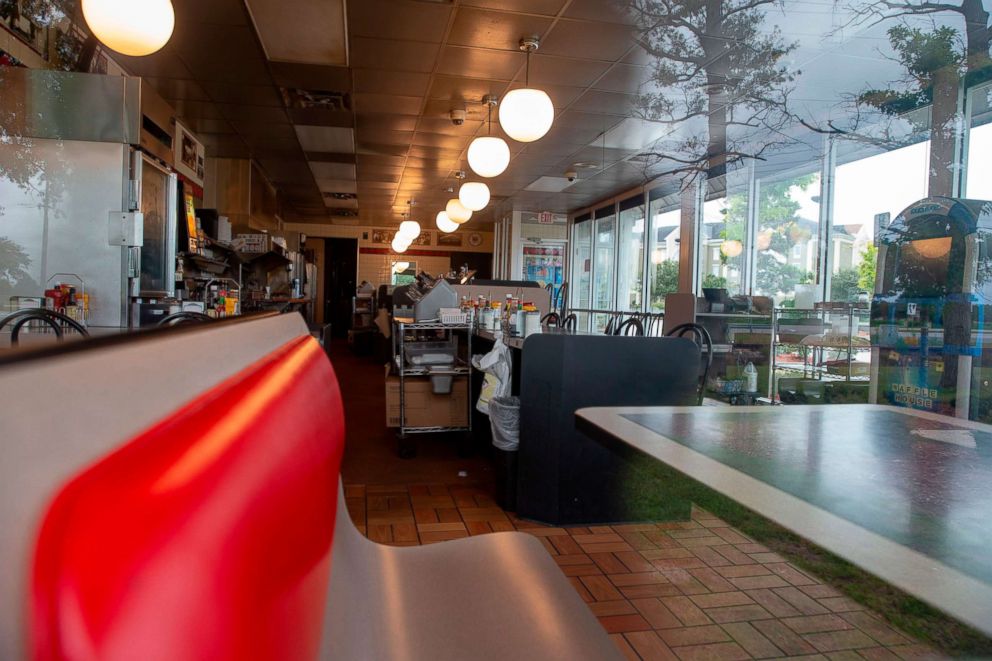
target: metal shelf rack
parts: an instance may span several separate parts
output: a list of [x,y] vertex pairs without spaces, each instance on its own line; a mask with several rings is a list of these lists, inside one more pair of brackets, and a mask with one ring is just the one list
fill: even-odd
[[[412,457],[415,453],[415,449],[407,440],[408,435],[449,432],[458,432],[470,434],[472,430],[472,369],[469,361],[472,354],[472,344],[473,328],[471,324],[444,324],[437,321],[415,322],[398,319],[394,321],[393,346],[393,363],[399,378],[400,421],[398,434],[400,457]],[[466,381],[467,404],[466,424],[461,426],[408,426],[406,422],[406,378],[424,376],[443,376],[464,377]],[[464,333],[466,340],[466,360],[458,358],[455,366],[409,366],[405,364],[406,347],[411,343],[407,341],[407,333],[413,331],[445,331],[449,340],[455,331]],[[438,341],[434,338],[426,341]]]

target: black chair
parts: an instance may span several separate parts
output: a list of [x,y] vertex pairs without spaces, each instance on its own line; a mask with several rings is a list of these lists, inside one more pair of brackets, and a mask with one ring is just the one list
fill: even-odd
[[562,319],[560,326],[562,328],[573,332],[577,330],[577,317],[574,313],[570,313]]
[[542,317],[541,322],[542,326],[555,327],[561,327],[561,319],[560,315],[556,312],[550,312]]
[[622,314],[616,314],[616,313],[610,316],[609,322],[608,322],[604,331],[604,335],[614,335],[617,327],[622,319]]
[[87,329],[77,321],[61,313],[51,310],[40,308],[34,308],[17,311],[7,316],[0,323],[0,329],[12,323],[10,346],[19,346],[19,334],[23,327],[32,322],[39,321],[52,328],[58,341],[63,341],[66,327],[71,328],[84,337],[90,336]]
[[620,336],[633,336],[640,337],[644,336],[644,326],[640,319],[636,317],[631,317],[618,326],[615,332],[615,335]]
[[557,311],[562,318],[566,317],[567,309],[567,298],[569,287],[568,282],[564,282],[559,288],[555,301]]
[[160,320],[156,325],[159,327],[184,325],[206,323],[213,322],[213,318],[203,313],[192,311],[184,311],[171,314]]
[[713,360],[713,343],[710,335],[706,328],[698,324],[692,323],[687,323],[677,326],[667,333],[667,337],[683,337],[687,336],[699,346],[701,352],[705,354],[704,359],[705,363],[699,388],[698,401],[701,406],[703,402],[708,376]]

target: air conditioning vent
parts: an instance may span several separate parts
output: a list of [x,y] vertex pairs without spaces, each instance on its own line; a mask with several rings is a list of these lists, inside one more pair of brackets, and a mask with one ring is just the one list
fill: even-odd
[[303,109],[310,110],[315,109],[341,112],[342,111],[351,112],[351,98],[349,93],[336,91],[322,90],[307,90],[295,88],[280,88],[286,105],[289,109]]
[[323,194],[324,198],[328,199],[339,200],[343,201],[346,200],[357,200],[357,194],[353,193],[331,192],[324,192]]

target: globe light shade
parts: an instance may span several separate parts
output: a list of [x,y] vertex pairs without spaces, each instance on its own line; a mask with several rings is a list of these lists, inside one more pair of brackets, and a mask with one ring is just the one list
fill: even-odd
[[519,142],[533,142],[544,136],[550,129],[554,120],[554,106],[549,96],[542,90],[526,88],[518,88],[510,91],[503,99],[499,107],[499,121],[504,131],[513,139]]
[[445,211],[440,211],[436,217],[436,224],[439,230],[445,233],[451,233],[457,230],[460,225],[451,220]]
[[490,200],[490,191],[488,187],[485,183],[477,182],[469,182],[462,185],[459,190],[459,200],[464,207],[473,212],[482,210],[487,206]]
[[403,253],[410,247],[410,242],[397,234],[393,239],[391,246],[393,251],[397,253]]
[[457,198],[449,200],[446,207],[446,214],[450,220],[460,225],[468,221],[472,215],[472,211],[466,208]]
[[409,268],[410,263],[405,261],[399,261],[395,262],[394,261],[393,270],[394,273],[401,273]]
[[720,249],[724,256],[728,258],[735,258],[741,255],[743,251],[743,245],[741,241],[737,240],[726,240],[721,244]]
[[402,222],[397,233],[397,235],[402,237],[410,242],[420,236],[421,231],[421,225],[416,221],[408,220]]
[[503,173],[509,165],[510,155],[509,147],[503,139],[496,137],[485,136],[476,138],[470,145],[467,156],[470,167],[479,177],[492,178]]
[[175,26],[175,14],[171,0],[82,0],[82,12],[87,24],[94,35],[102,44],[110,49],[127,56],[146,56],[156,52],[166,45],[171,37]]

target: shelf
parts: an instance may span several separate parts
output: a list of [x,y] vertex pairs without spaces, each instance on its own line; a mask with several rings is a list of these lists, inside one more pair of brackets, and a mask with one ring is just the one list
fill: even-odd
[[472,329],[471,324],[443,324],[437,321],[431,322],[413,322],[409,323],[403,322],[398,322],[398,325],[405,330],[465,330],[467,331]]

